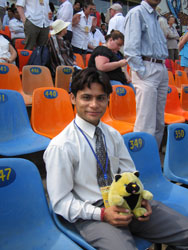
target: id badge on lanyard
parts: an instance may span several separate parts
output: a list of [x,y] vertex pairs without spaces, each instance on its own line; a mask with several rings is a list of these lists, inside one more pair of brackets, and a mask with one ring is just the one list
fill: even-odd
[[39,0],[40,5],[44,5],[44,0]]

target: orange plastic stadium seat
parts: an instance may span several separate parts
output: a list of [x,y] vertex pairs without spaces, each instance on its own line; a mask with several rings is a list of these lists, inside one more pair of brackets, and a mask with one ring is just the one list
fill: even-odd
[[74,119],[74,114],[72,106],[69,95],[66,90],[59,88],[50,88],[44,87],[42,88],[38,88],[34,90],[33,94],[33,98],[31,116],[31,124],[35,132],[41,135],[51,138],[55,137],[58,134]]
[[113,85],[113,92],[110,96],[110,101],[109,106],[110,114],[112,118],[112,119],[117,120],[123,121],[131,124],[134,125],[136,117],[136,104],[135,95],[133,90],[131,87],[123,85]]
[[52,78],[51,73],[47,67],[46,66],[34,65],[27,65],[23,67],[22,72],[22,82],[23,90],[26,94],[31,95],[33,94],[34,89],[41,87],[54,87]]
[[184,66],[183,68],[180,64],[180,60],[175,60],[174,64],[175,68],[175,70],[184,70]]
[[6,89],[13,90],[17,91],[21,93],[24,99],[25,104],[27,105],[31,105],[32,101],[32,97],[24,93],[22,86],[20,77],[19,70],[16,65],[12,64],[4,63],[0,63],[0,89]]
[[25,45],[25,39],[23,38],[19,38],[15,39],[15,48],[18,49],[24,49]]
[[19,60],[19,69],[20,75],[22,74],[22,70],[23,66],[27,65],[29,59],[32,53],[32,51],[30,50],[21,49],[17,49],[18,56]]
[[175,86],[175,81],[173,73],[170,71],[168,71],[168,75],[169,79],[168,84],[171,85]]
[[131,132],[133,132],[133,127],[134,127],[133,125],[123,121],[120,121],[112,119],[109,112],[109,107],[107,107],[106,111],[102,118],[101,117],[101,121],[117,130],[118,130],[121,135]]
[[188,119],[188,111],[183,110],[181,106],[178,92],[176,87],[171,85],[170,84],[168,88],[167,101],[166,99],[165,113],[167,113],[176,115],[184,117],[187,122]]
[[172,114],[168,113],[164,113],[164,120],[166,125],[174,124],[175,123],[183,123],[185,122],[185,118],[182,116]]
[[77,66],[81,67],[83,70],[85,68],[83,58],[80,54],[76,53],[74,53],[75,58],[76,56],[75,60],[77,64]]
[[181,85],[184,84],[184,85],[188,85],[188,80],[186,72],[181,70],[176,70],[175,73],[175,86],[177,87],[179,94],[181,90]]
[[60,65],[62,66],[57,66],[56,70],[55,83],[55,87],[62,88],[66,90],[68,93],[69,91],[69,87],[71,78],[74,71],[74,68],[71,66],[66,66]]
[[11,40],[11,33],[9,28],[10,27],[6,25],[4,29],[5,30],[0,30],[0,34],[1,34],[8,36]]
[[180,101],[181,106],[184,110],[188,111],[188,85],[181,85]]

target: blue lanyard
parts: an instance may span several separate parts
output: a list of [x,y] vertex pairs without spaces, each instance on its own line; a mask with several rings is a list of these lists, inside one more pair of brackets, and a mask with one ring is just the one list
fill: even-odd
[[82,134],[86,140],[90,147],[97,161],[97,162],[101,169],[104,175],[104,179],[107,180],[108,176],[107,177],[108,162],[108,156],[106,142],[104,134],[103,135],[105,144],[106,158],[105,170],[104,170],[102,165],[95,152],[91,144],[86,136],[80,127],[76,124],[75,120],[74,119],[74,123]]

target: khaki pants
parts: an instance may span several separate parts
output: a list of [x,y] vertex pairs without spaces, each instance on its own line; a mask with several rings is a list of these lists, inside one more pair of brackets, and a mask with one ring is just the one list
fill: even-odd
[[27,18],[26,21],[24,25],[24,30],[26,38],[25,45],[25,49],[32,50],[37,46],[42,46],[46,44],[48,40],[49,31],[49,27],[45,28],[41,28],[32,24]]
[[165,64],[153,63],[154,62],[143,61],[146,68],[146,72],[143,78],[140,78],[136,72],[132,72],[132,82],[136,90],[136,120],[134,128],[134,132],[147,132],[153,135],[156,138],[159,148],[161,143],[163,135],[164,127],[164,111],[166,102],[166,98],[168,89],[168,73]]

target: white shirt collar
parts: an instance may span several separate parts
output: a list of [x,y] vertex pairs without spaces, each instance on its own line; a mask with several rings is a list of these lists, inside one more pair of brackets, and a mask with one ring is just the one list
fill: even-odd
[[[78,126],[82,129],[82,132],[83,130],[85,134],[86,133],[89,137],[93,139],[94,138],[96,126],[95,126],[88,122],[83,119],[76,114],[76,116],[75,121]],[[101,125],[101,120],[98,125],[98,128],[99,126],[102,130]]]

